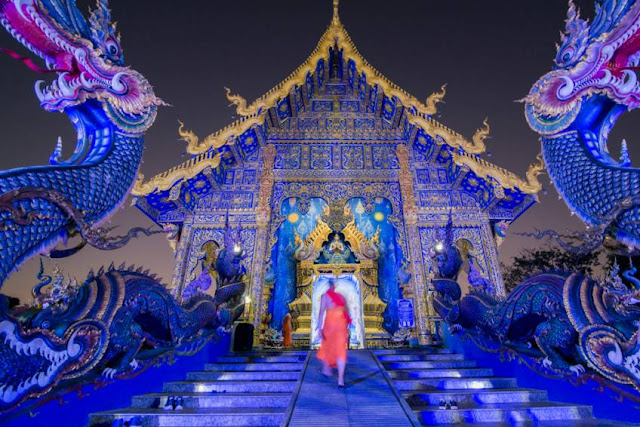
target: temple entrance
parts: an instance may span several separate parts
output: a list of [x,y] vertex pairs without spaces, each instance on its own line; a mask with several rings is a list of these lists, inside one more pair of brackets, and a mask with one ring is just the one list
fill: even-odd
[[320,304],[321,297],[328,289],[331,280],[336,280],[336,291],[345,297],[352,322],[349,328],[349,348],[354,349],[365,348],[364,335],[363,309],[362,304],[362,293],[361,286],[355,274],[343,274],[338,276],[331,274],[321,274],[314,277],[313,283],[312,296],[311,334],[310,338],[311,348],[318,348],[321,342],[321,338],[317,333],[317,326],[324,321],[319,318]]

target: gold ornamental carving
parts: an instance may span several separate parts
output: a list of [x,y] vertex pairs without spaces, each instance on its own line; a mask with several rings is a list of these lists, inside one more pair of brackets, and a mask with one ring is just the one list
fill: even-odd
[[440,91],[433,93],[427,97],[425,104],[425,108],[419,111],[423,114],[431,116],[437,114],[437,103],[444,103],[444,98],[446,94],[446,88],[447,84],[446,83],[441,86]]
[[418,217],[413,184],[413,177],[410,170],[409,157],[409,153],[407,147],[400,143],[396,148],[396,153],[400,167],[399,180],[403,202],[404,218],[406,223],[411,225],[416,224]]
[[469,154],[452,152],[452,159],[458,166],[466,166],[478,176],[482,178],[486,178],[490,177],[499,182],[502,187],[512,189],[516,188],[528,194],[535,194],[542,190],[542,186],[538,178],[545,168],[544,162],[541,155],[537,155],[537,161],[530,165],[526,173],[527,180],[526,181],[507,171]]
[[267,145],[263,151],[263,167],[260,180],[260,187],[258,195],[258,205],[256,211],[256,221],[259,227],[265,227],[269,221],[271,209],[270,204],[271,195],[275,181],[273,169],[276,153],[275,145]]

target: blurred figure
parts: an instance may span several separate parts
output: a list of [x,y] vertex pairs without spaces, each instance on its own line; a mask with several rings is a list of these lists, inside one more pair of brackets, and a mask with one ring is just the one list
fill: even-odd
[[282,328],[283,338],[283,345],[286,349],[292,346],[292,318],[289,312],[284,316]]
[[[323,365],[322,373],[326,376],[330,377],[333,372],[332,368],[338,367],[338,387],[344,387],[344,376],[347,359],[348,333],[348,327],[351,323],[351,319],[349,315],[345,297],[335,291],[335,280],[330,280],[329,289],[322,296],[317,328],[318,335],[322,337],[322,343],[317,355],[318,359],[322,361]],[[324,315],[324,324],[321,324]]]

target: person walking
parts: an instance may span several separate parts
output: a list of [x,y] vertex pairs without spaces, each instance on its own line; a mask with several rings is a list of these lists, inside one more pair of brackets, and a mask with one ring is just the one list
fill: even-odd
[[[318,335],[322,337],[322,342],[316,357],[322,362],[323,366],[322,373],[326,376],[330,377],[333,373],[333,368],[337,367],[338,371],[338,387],[344,387],[344,376],[347,360],[348,334],[348,327],[351,323],[351,319],[349,315],[345,297],[339,293],[335,291],[335,280],[330,280],[329,288],[322,296],[317,328]],[[324,323],[322,321],[324,315]]]

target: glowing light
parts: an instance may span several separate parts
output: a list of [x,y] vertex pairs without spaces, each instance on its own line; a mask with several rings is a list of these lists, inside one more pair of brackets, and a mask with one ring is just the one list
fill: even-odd
[[472,381],[468,384],[467,388],[470,389],[484,389],[490,386],[487,381]]
[[233,250],[234,254],[238,255],[242,253],[242,248],[240,244],[236,243],[235,245],[234,243]]
[[294,223],[298,222],[299,218],[299,215],[296,213],[292,213],[288,215],[288,220],[290,223]]
[[444,244],[441,242],[437,242],[435,246],[436,251],[440,252],[443,251],[444,247]]
[[379,222],[384,220],[385,219],[385,215],[381,212],[375,212],[374,215],[374,219]]
[[250,304],[251,302],[251,297],[249,295],[245,295],[244,300],[245,304]]

